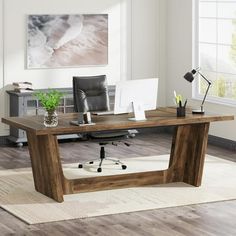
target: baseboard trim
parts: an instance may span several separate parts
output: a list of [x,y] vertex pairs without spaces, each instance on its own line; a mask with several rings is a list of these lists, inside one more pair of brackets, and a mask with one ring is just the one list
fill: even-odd
[[234,151],[236,151],[236,141],[231,140],[220,137],[215,136],[211,135],[209,135],[208,140],[208,144],[209,144],[219,147],[229,150]]

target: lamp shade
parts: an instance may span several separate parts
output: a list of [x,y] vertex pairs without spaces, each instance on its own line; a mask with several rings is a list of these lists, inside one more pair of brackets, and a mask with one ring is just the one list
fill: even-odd
[[193,69],[191,72],[187,72],[184,76],[184,77],[187,81],[192,82],[194,79],[194,75],[195,75],[197,71]]

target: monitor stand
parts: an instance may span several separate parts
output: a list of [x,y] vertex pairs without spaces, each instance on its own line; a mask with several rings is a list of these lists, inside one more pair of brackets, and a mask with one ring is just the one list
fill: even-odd
[[132,107],[134,114],[134,118],[129,118],[129,120],[136,121],[142,121],[146,120],[144,108],[142,104],[140,103],[138,103],[132,102]]

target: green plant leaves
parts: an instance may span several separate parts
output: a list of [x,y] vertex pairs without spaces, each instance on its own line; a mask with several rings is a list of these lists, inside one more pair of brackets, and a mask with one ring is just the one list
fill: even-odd
[[42,105],[45,109],[45,110],[50,111],[54,111],[56,109],[60,102],[60,100],[63,96],[63,93],[62,93],[57,90],[48,90],[48,92],[36,92],[34,95],[38,98]]

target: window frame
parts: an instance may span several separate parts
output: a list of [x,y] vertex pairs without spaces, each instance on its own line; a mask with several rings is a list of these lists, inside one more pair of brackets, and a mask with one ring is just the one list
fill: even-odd
[[[193,27],[192,25],[193,31],[193,68],[197,68],[200,67],[199,48],[200,50],[199,31],[199,24],[200,18],[199,14],[200,6],[200,0],[193,0]],[[212,96],[209,93],[206,98],[206,102],[208,102],[223,105],[236,107],[236,100],[227,98]],[[198,78],[197,78],[193,81],[192,88],[192,97],[193,99],[202,100],[204,96],[204,93],[203,95],[199,93],[199,87],[202,80],[204,84],[203,80],[198,74]],[[217,0],[213,1],[209,1],[212,2],[220,2]],[[215,44],[218,45],[218,43]]]

